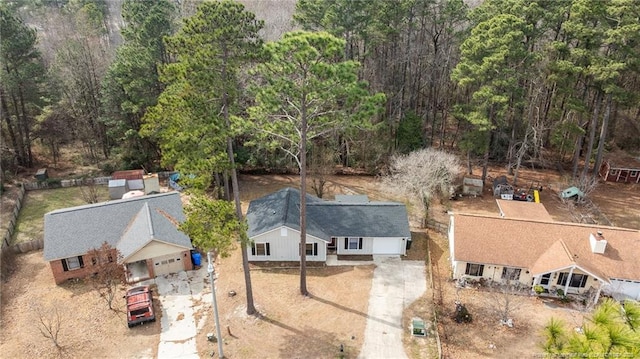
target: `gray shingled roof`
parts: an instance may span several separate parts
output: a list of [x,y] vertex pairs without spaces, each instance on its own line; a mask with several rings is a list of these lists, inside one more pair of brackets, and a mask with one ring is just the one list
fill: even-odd
[[[248,233],[250,238],[257,235],[285,226],[293,229],[300,230],[299,212],[300,202],[300,191],[292,188],[286,188],[281,190],[257,199],[250,202],[246,218],[249,226]],[[316,237],[325,239],[329,236],[324,232],[322,228],[312,223],[307,217],[307,233]],[[323,201],[319,198],[308,195],[306,195],[307,204]]]
[[[322,239],[329,241],[331,236],[348,237],[411,237],[405,204],[390,202],[347,203],[330,201],[325,201],[307,194],[307,233]],[[250,203],[247,215],[249,238],[284,226],[299,230],[299,191],[292,188],[286,188],[255,200]]]
[[48,261],[82,255],[92,249],[100,247],[105,241],[118,249],[125,258],[134,253],[153,239],[187,248],[192,248],[190,240],[186,235],[177,229],[174,223],[181,222],[185,220],[179,193],[174,192],[144,196],[134,198],[68,208],[54,211],[45,214],[44,237],[44,259]]

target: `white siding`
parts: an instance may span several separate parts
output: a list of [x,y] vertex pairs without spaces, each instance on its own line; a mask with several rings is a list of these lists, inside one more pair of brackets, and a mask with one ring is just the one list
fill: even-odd
[[[337,244],[337,255],[369,255],[373,254],[373,238],[369,237],[362,237],[362,249],[345,249],[345,241],[347,241],[347,237],[338,237]],[[358,238],[356,237],[349,237],[352,238]]]
[[[252,243],[269,243],[269,248],[270,254],[267,256],[252,255],[252,246],[247,248],[248,260],[251,261],[294,261],[298,262],[300,259],[299,251],[300,235],[299,231],[284,227],[281,227],[274,230],[259,235],[252,238]],[[313,236],[307,235],[306,243],[317,243],[317,256],[306,255],[306,261],[326,261],[326,248],[327,242]]]
[[640,281],[633,281],[618,279],[611,279],[611,284],[604,284],[602,288],[603,292],[607,294],[612,296],[617,299],[626,299],[630,298],[634,300],[640,300]]

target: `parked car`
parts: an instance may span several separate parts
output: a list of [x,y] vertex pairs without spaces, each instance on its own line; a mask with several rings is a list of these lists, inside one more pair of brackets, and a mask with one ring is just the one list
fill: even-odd
[[126,293],[125,297],[126,301],[128,325],[130,329],[134,325],[146,322],[151,322],[155,321],[155,313],[153,307],[152,290],[147,286],[140,286],[129,289]]

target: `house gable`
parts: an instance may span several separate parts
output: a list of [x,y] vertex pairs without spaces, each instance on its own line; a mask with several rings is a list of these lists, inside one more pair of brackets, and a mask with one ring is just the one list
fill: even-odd
[[[185,234],[177,230],[176,225],[160,212],[165,213],[179,223],[185,219],[179,194],[175,192],[166,193],[75,207],[53,211],[45,214],[44,239],[44,259],[48,261],[83,255],[92,249],[100,247],[104,242],[119,249],[123,255],[129,255],[139,249],[153,237],[149,233],[154,233],[154,238],[160,238],[164,241],[186,247],[190,247],[190,240]],[[133,238],[139,234],[142,238]]]
[[[495,263],[500,265],[527,268],[535,275],[551,271],[554,269],[571,267],[578,268],[606,282],[611,278],[621,278],[640,279],[640,266],[637,266],[637,258],[640,258],[640,232],[636,230],[612,227],[601,227],[581,224],[501,218],[466,214],[454,214],[455,225],[449,238],[455,243],[452,250],[452,262]],[[592,234],[601,231],[608,242],[604,253],[593,253],[589,239]]]
[[131,253],[128,257],[124,257],[123,260],[124,263],[130,263],[150,258],[154,258],[176,253],[180,253],[191,248],[187,247],[165,242],[158,240],[154,239],[147,242],[147,243],[136,251]]

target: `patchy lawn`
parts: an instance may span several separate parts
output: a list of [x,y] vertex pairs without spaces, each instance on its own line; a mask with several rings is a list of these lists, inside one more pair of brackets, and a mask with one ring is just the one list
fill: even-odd
[[[269,268],[255,268],[251,271],[255,303],[262,316],[249,318],[245,313],[244,283],[239,252],[235,251],[232,257],[219,260],[217,286],[226,356],[236,358],[269,358],[294,357],[337,358],[340,343],[345,347],[345,358],[355,358],[362,346],[373,267],[308,268],[308,288],[312,295],[306,299],[299,295],[299,274],[297,269]],[[149,358],[155,356],[159,339],[160,322],[128,330],[124,314],[111,312],[97,295],[80,282],[56,286],[49,268],[40,251],[17,256],[17,271],[2,287],[2,300],[0,350],[5,357],[55,357],[59,351],[38,330],[39,318],[34,308],[58,308],[64,321],[59,337],[65,357],[82,357],[91,352],[107,357]],[[410,260],[425,258],[427,241],[421,239],[429,237],[434,282],[428,284],[427,294],[408,308],[403,315],[405,351],[410,358],[429,358],[434,356],[435,345],[432,337],[418,338],[408,335],[409,320],[415,316],[431,321],[434,304],[440,319],[444,353],[447,358],[515,358],[539,354],[540,332],[550,316],[562,318],[570,325],[580,325],[584,313],[560,308],[532,297],[521,297],[519,308],[514,314],[515,327],[510,329],[500,326],[488,303],[487,292],[470,289],[457,290],[449,278],[447,238],[430,231],[418,234],[409,254]],[[640,229],[640,210],[630,205],[640,201],[637,187],[621,184],[605,184],[593,194],[594,200],[615,224]],[[335,194],[367,194],[373,200],[403,200],[391,197],[380,189],[375,178],[364,176],[330,176],[325,197],[331,200]],[[569,214],[557,194],[562,179],[551,172],[523,171],[521,183],[528,185],[538,179],[544,187],[540,197],[555,220],[570,220]],[[287,186],[298,187],[298,176],[241,176],[242,205],[245,211],[250,200]],[[498,213],[492,195],[466,199],[450,203],[449,209],[461,212]],[[217,352],[216,344],[206,341],[206,333],[215,332],[210,309],[195,314],[199,322],[198,351],[202,357],[209,357],[212,351]],[[53,205],[39,204],[36,213],[23,215],[34,223],[42,223],[42,216],[49,210],[84,204],[80,195],[60,194]],[[457,324],[451,319],[457,298],[465,304],[475,318],[472,324]],[[434,206],[432,216],[446,223],[448,219],[443,206]],[[38,196],[52,191],[33,191],[28,194],[36,204]],[[420,217],[412,213],[412,224]],[[236,296],[228,296],[229,291],[236,291]],[[64,202],[73,197],[77,202]]]
[[[13,240],[14,243],[43,238],[44,220],[44,215],[51,211],[63,208],[88,204],[83,197],[81,187],[68,187],[56,189],[28,191],[25,194],[23,205],[18,218]],[[99,202],[108,200],[108,188],[105,186],[97,186]]]

